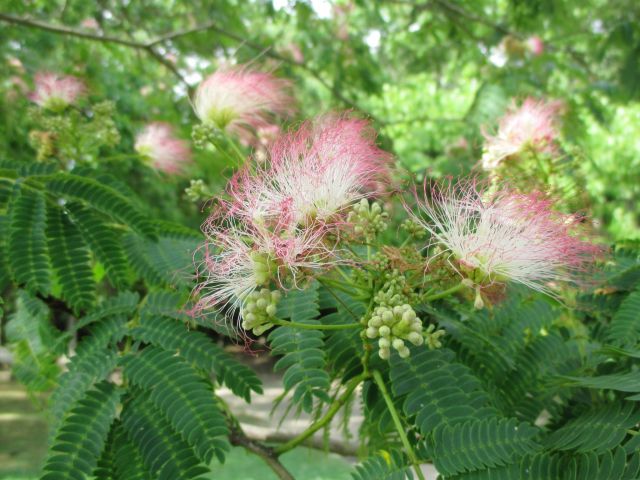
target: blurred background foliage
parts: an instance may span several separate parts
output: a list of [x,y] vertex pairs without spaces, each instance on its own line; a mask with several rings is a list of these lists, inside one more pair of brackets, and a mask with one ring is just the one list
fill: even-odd
[[[186,139],[195,120],[188,97],[201,78],[223,64],[248,62],[293,80],[302,118],[331,109],[357,109],[374,120],[384,146],[394,152],[403,168],[420,176],[425,170],[433,177],[471,172],[481,155],[483,129],[490,131],[511,101],[529,96],[559,99],[565,103],[563,150],[571,160],[569,173],[581,179],[578,195],[589,197],[585,208],[612,240],[640,238],[640,106],[640,3],[634,0],[525,0],[270,1],[218,0],[214,1],[38,0],[20,2],[1,0],[0,42],[2,105],[0,113],[0,155],[14,159],[35,154],[27,139],[31,126],[25,95],[36,71],[45,70],[77,75],[87,80],[93,100],[111,99],[116,105],[121,141],[117,146],[100,148],[95,161],[112,164],[109,169],[134,187],[162,217],[197,227],[203,214],[182,197],[190,178],[204,178],[213,191],[223,186],[226,176],[224,159],[209,151],[197,151],[195,164],[186,176],[162,183],[120,154],[131,151],[134,136],[147,121],[170,121]],[[542,38],[545,51],[535,56],[525,48],[532,35]]]

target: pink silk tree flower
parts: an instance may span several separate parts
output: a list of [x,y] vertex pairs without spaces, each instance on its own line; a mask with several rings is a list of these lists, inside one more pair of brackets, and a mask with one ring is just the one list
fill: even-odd
[[494,170],[507,158],[529,149],[538,153],[553,153],[555,149],[554,142],[558,136],[557,119],[560,104],[556,102],[537,101],[528,97],[519,108],[512,107],[500,120],[498,130],[495,136],[484,133],[486,142],[482,159],[482,165],[485,170]]
[[177,138],[174,133],[173,128],[169,124],[161,122],[154,122],[146,126],[138,135],[136,139],[134,148],[138,153],[151,163],[152,166],[157,169],[169,174],[177,174],[182,173],[183,167],[191,161],[191,151],[186,141]]
[[252,174],[249,169],[239,174],[230,184],[231,209],[252,221],[276,221],[294,226],[311,224],[317,221],[325,222],[362,198],[371,195],[380,180],[388,179],[393,157],[375,145],[375,134],[368,121],[343,115],[329,115],[305,123],[297,130],[281,137],[268,147],[267,165],[258,169],[258,174]]
[[198,276],[201,280],[195,291],[199,298],[193,313],[214,308],[225,311],[226,317],[243,316],[243,307],[250,295],[259,288],[267,288],[274,286],[279,289],[302,288],[304,283],[313,273],[330,268],[339,262],[332,247],[324,238],[323,225],[291,231],[268,229],[258,225],[249,225],[213,214],[204,224],[203,229],[206,240],[201,250],[203,259],[197,266]]
[[290,84],[287,80],[279,79],[268,73],[253,71],[246,67],[238,67],[227,69],[220,69],[201,82],[196,91],[193,104],[195,112],[202,122],[209,123],[222,130],[226,130],[237,135],[248,144],[253,144],[257,131],[272,126],[278,117],[288,117],[294,113],[294,98],[289,94]]
[[535,35],[528,38],[526,42],[527,47],[533,56],[538,56],[544,53],[544,42],[539,36],[535,36]]
[[82,80],[72,76],[62,76],[55,73],[47,72],[38,72],[35,77],[35,88],[28,98],[41,107],[54,111],[61,111],[70,105],[74,104],[78,98],[86,93],[86,87]]
[[580,239],[577,235],[579,229],[580,217],[573,215],[565,215],[552,210],[553,202],[537,193],[523,194],[507,189],[493,189],[471,181],[461,181],[456,184],[432,187],[430,196],[425,185],[424,198],[416,198],[421,215],[413,215],[432,237],[431,241],[448,252],[450,264],[465,277],[484,287],[511,281],[525,285],[532,289],[552,295],[551,284],[557,282],[576,283],[578,276],[595,258],[602,249]]

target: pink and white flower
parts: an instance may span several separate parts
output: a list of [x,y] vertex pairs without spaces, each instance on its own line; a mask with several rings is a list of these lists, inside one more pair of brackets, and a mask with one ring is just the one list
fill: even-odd
[[545,48],[543,40],[538,36],[535,35],[530,37],[526,40],[526,44],[529,50],[533,56],[538,56],[544,53],[544,48]]
[[266,128],[273,124],[277,117],[287,117],[294,113],[294,100],[289,93],[290,82],[280,79],[268,73],[253,71],[246,67],[235,67],[237,68],[220,69],[201,82],[197,89],[194,100],[194,110],[201,121],[211,123],[219,129],[228,131],[238,135],[247,143],[252,144],[257,130]]
[[493,136],[485,133],[484,135],[486,142],[482,159],[482,165],[485,170],[494,170],[508,157],[519,154],[527,149],[531,149],[539,153],[553,153],[555,149],[554,142],[558,136],[557,119],[560,103],[554,102],[537,101],[528,97],[519,108],[512,107],[500,120],[497,134]]
[[191,151],[186,141],[176,138],[173,129],[169,124],[161,122],[154,122],[146,126],[137,136],[134,147],[136,151],[152,164],[153,167],[170,174],[174,174],[181,173],[185,165],[191,161]]
[[241,173],[230,183],[229,192],[232,199],[231,210],[253,222],[274,220],[295,225],[304,225],[318,221],[326,222],[331,217],[342,212],[356,201],[371,194],[377,186],[376,182],[388,178],[393,157],[375,145],[375,133],[367,121],[343,115],[329,115],[304,124],[297,130],[281,137],[268,148],[268,164],[253,174],[250,167]]
[[303,229],[288,230],[268,229],[258,225],[245,224],[228,219],[220,221],[219,217],[214,215],[208,219],[203,228],[207,241],[202,248],[203,259],[198,266],[198,275],[202,280],[196,290],[199,297],[195,310],[200,311],[211,308],[226,309],[227,316],[232,316],[241,311],[241,307],[249,295],[259,287],[268,287],[272,284],[279,288],[301,288],[304,280],[310,275],[329,268],[337,263],[333,248],[325,240],[323,227],[318,225]]
[[578,275],[594,258],[601,249],[576,237],[580,221],[577,215],[564,215],[552,210],[553,202],[539,194],[523,194],[507,189],[494,190],[480,185],[473,181],[462,181],[454,185],[432,188],[429,196],[426,191],[423,199],[417,199],[420,211],[429,218],[424,220],[422,215],[413,217],[432,235],[432,243],[441,246],[456,262],[450,263],[468,278],[484,286],[511,281],[523,284],[533,289],[551,294],[551,282],[575,282]]
[[28,98],[41,107],[56,111],[62,110],[68,106],[74,104],[78,98],[86,93],[86,87],[82,80],[72,76],[62,76],[55,73],[47,72],[38,72],[35,77],[35,88]]

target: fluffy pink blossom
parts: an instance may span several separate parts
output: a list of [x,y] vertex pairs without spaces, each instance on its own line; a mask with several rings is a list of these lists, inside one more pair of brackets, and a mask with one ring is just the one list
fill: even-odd
[[246,67],[238,67],[231,69],[220,69],[208,77],[198,86],[194,100],[194,108],[197,115],[203,122],[210,122],[220,129],[229,131],[237,135],[247,143],[252,144],[257,130],[272,125],[277,117],[285,117],[291,115],[294,111],[294,100],[289,93],[290,82],[279,79],[268,73],[253,71]]
[[438,245],[454,259],[453,265],[472,280],[486,286],[511,280],[542,292],[551,293],[551,282],[574,282],[578,275],[599,252],[599,248],[583,241],[576,236],[581,218],[575,215],[564,215],[552,210],[553,202],[539,194],[523,194],[507,189],[496,190],[470,181],[462,181],[456,184],[432,188],[429,196],[426,187],[424,198],[418,199],[419,210],[429,218],[424,219],[422,215],[415,217],[432,236],[432,243]]
[[528,148],[540,153],[552,153],[555,147],[554,142],[558,136],[557,117],[560,104],[556,102],[537,101],[528,97],[519,108],[513,107],[503,116],[499,123],[499,127],[496,135],[484,134],[486,142],[482,159],[483,169],[490,170],[497,168],[504,159],[522,152]]
[[544,43],[542,39],[538,36],[533,36],[529,37],[526,41],[527,46],[532,55],[537,56],[541,55],[544,51]]
[[279,138],[268,148],[268,163],[254,174],[251,167],[242,172],[230,183],[229,192],[232,199],[231,209],[241,216],[258,222],[273,219],[293,225],[304,225],[317,220],[324,221],[341,212],[356,201],[372,193],[377,181],[387,179],[393,159],[391,155],[378,148],[375,143],[375,134],[368,121],[347,116],[334,114],[304,123],[299,129]]
[[44,108],[55,110],[61,110],[74,103],[78,98],[86,93],[86,88],[82,80],[72,76],[61,76],[55,73],[47,72],[41,72],[36,74],[35,79],[35,90],[29,95],[29,99]]
[[172,174],[181,173],[185,164],[191,162],[191,151],[187,143],[183,140],[176,138],[172,127],[168,124],[161,122],[154,122],[146,126],[138,135],[135,142],[135,150],[141,155],[150,161],[154,168]]
[[211,308],[224,309],[227,316],[242,315],[242,305],[250,294],[259,287],[268,287],[272,284],[279,288],[301,288],[303,282],[309,274],[330,268],[337,262],[332,246],[324,240],[325,231],[323,226],[317,225],[293,230],[269,229],[259,225],[246,224],[212,215],[203,226],[206,242],[202,249],[203,258],[197,269],[201,281],[196,289],[199,299],[195,307],[196,312]]

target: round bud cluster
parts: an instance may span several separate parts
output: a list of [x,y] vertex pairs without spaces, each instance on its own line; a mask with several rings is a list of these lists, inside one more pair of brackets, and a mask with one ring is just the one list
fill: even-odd
[[440,342],[440,338],[444,336],[446,332],[442,329],[436,329],[434,325],[430,324],[424,332],[424,336],[425,342],[429,349],[432,350],[442,347],[442,343]]
[[246,330],[251,330],[256,336],[260,335],[273,326],[270,320],[275,318],[277,310],[277,304],[281,297],[280,291],[271,291],[264,288],[259,291],[255,291],[249,294],[242,308],[242,328]]
[[391,348],[397,350],[401,358],[407,358],[410,354],[409,348],[405,344],[405,340],[417,346],[422,345],[424,341],[422,334],[422,322],[417,316],[414,310],[407,304],[392,307],[379,306],[375,309],[368,323],[368,327],[365,332],[367,337],[371,339],[378,338],[379,352],[379,357],[385,360],[389,359],[391,352]]
[[368,240],[372,239],[380,232],[384,231],[387,227],[386,221],[388,217],[387,213],[383,211],[382,206],[376,202],[369,203],[368,199],[364,198],[358,203],[352,206],[352,210],[348,216],[347,221],[354,225],[354,231],[356,235],[363,235]]
[[370,258],[370,264],[373,269],[381,272],[388,269],[390,264],[390,260],[388,256],[381,252],[377,252]]
[[185,189],[185,193],[188,199],[193,202],[199,202],[204,201],[212,197],[212,194],[206,185],[203,180],[199,179],[195,180],[191,179],[190,182],[190,186]]
[[215,145],[223,138],[223,134],[221,130],[217,128],[214,124],[208,122],[202,124],[194,125],[192,129],[192,139],[196,148],[203,149],[210,144]]
[[374,295],[374,302],[381,306],[391,307],[404,304],[409,300],[405,292],[406,286],[406,278],[396,269],[393,270],[385,274],[385,282],[381,289]]
[[409,218],[402,222],[401,229],[405,231],[412,238],[418,240],[424,238],[426,235],[426,231],[424,227],[418,222],[413,219]]

